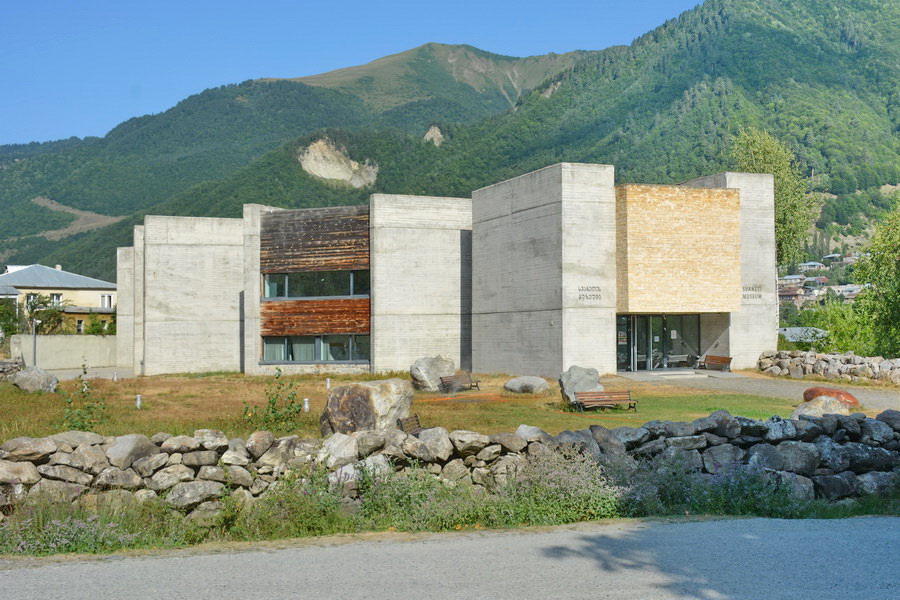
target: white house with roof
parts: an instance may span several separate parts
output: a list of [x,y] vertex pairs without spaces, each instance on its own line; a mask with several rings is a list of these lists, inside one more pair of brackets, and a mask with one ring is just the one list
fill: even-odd
[[101,280],[65,271],[58,265],[54,268],[35,264],[26,266],[8,266],[5,273],[0,276],[0,297],[15,298],[20,310],[30,301],[40,296],[46,296],[51,304],[59,306],[64,314],[64,326],[78,333],[82,332],[91,318],[106,322],[112,319],[116,305],[116,284]]

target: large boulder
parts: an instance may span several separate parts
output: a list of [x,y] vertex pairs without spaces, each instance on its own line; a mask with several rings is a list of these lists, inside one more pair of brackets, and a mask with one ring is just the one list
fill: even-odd
[[806,402],[801,403],[791,415],[790,419],[797,419],[803,416],[821,417],[827,414],[832,414],[848,416],[850,413],[846,405],[836,399],[825,396],[821,396]]
[[33,392],[42,392],[55,393],[58,383],[58,378],[35,366],[31,366],[15,373],[9,379],[14,385],[24,391]]
[[562,373],[559,378],[559,382],[563,398],[570,404],[574,404],[576,400],[575,396],[575,392],[603,391],[604,387],[599,382],[599,372],[593,368],[586,368],[574,365]]
[[410,374],[413,386],[419,390],[430,392],[436,392],[441,391],[440,384],[440,377],[447,377],[455,375],[455,365],[452,359],[442,355],[432,357],[425,357],[417,359],[410,368]]
[[336,432],[347,434],[360,430],[374,430],[383,431],[397,427],[396,420],[407,418],[414,393],[412,385],[407,381],[395,378],[386,380],[358,383],[336,387],[330,391],[325,409],[320,418],[321,436],[326,437]]
[[843,404],[848,408],[860,406],[858,400],[850,393],[840,389],[823,387],[813,387],[804,391],[803,398],[805,403],[824,397],[831,398]]
[[513,393],[528,394],[536,394],[544,392],[548,390],[549,386],[546,380],[540,377],[532,376],[520,376],[511,379],[504,384],[504,389]]

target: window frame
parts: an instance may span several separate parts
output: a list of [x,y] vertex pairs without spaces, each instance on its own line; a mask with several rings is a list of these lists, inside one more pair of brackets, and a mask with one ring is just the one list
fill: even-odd
[[[262,336],[260,365],[307,365],[330,364],[369,364],[371,360],[371,334],[324,333],[320,334],[297,336]],[[314,348],[313,355],[317,357],[322,356],[323,346],[323,339],[331,336],[345,336],[349,338],[350,354],[350,360],[319,360],[307,361],[285,360],[264,360],[267,340],[281,339],[284,350],[284,356],[290,356],[289,346],[291,346],[291,339],[297,337],[314,337]],[[365,358],[356,358],[357,337],[369,337],[369,356]]]
[[[340,299],[355,298],[367,298],[371,296],[371,290],[370,269],[356,269],[352,270],[316,271],[301,271],[293,273],[268,273],[262,274],[261,291],[261,301],[304,300]],[[290,286],[289,276],[293,274],[310,274],[314,273],[348,273],[349,277],[347,294],[304,296],[293,296],[289,294]],[[270,278],[282,277],[281,282],[273,281],[279,288],[283,289],[285,295],[279,296],[267,296]],[[360,272],[369,273],[368,282],[368,290],[364,293],[357,293],[355,288],[359,287],[356,281]]]

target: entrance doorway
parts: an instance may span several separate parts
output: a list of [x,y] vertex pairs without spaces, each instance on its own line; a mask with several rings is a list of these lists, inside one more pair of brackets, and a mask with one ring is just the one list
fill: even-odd
[[617,369],[623,371],[650,370],[693,367],[699,357],[700,327],[699,315],[617,315]]

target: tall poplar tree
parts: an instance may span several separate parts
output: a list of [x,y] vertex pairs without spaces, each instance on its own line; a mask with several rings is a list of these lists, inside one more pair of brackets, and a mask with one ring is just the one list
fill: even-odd
[[808,182],[799,171],[794,155],[787,146],[767,132],[753,129],[741,130],[731,144],[731,161],[738,171],[753,173],[771,173],[774,177],[776,254],[779,266],[800,262],[803,255],[804,243],[818,207],[816,200],[810,195]]

